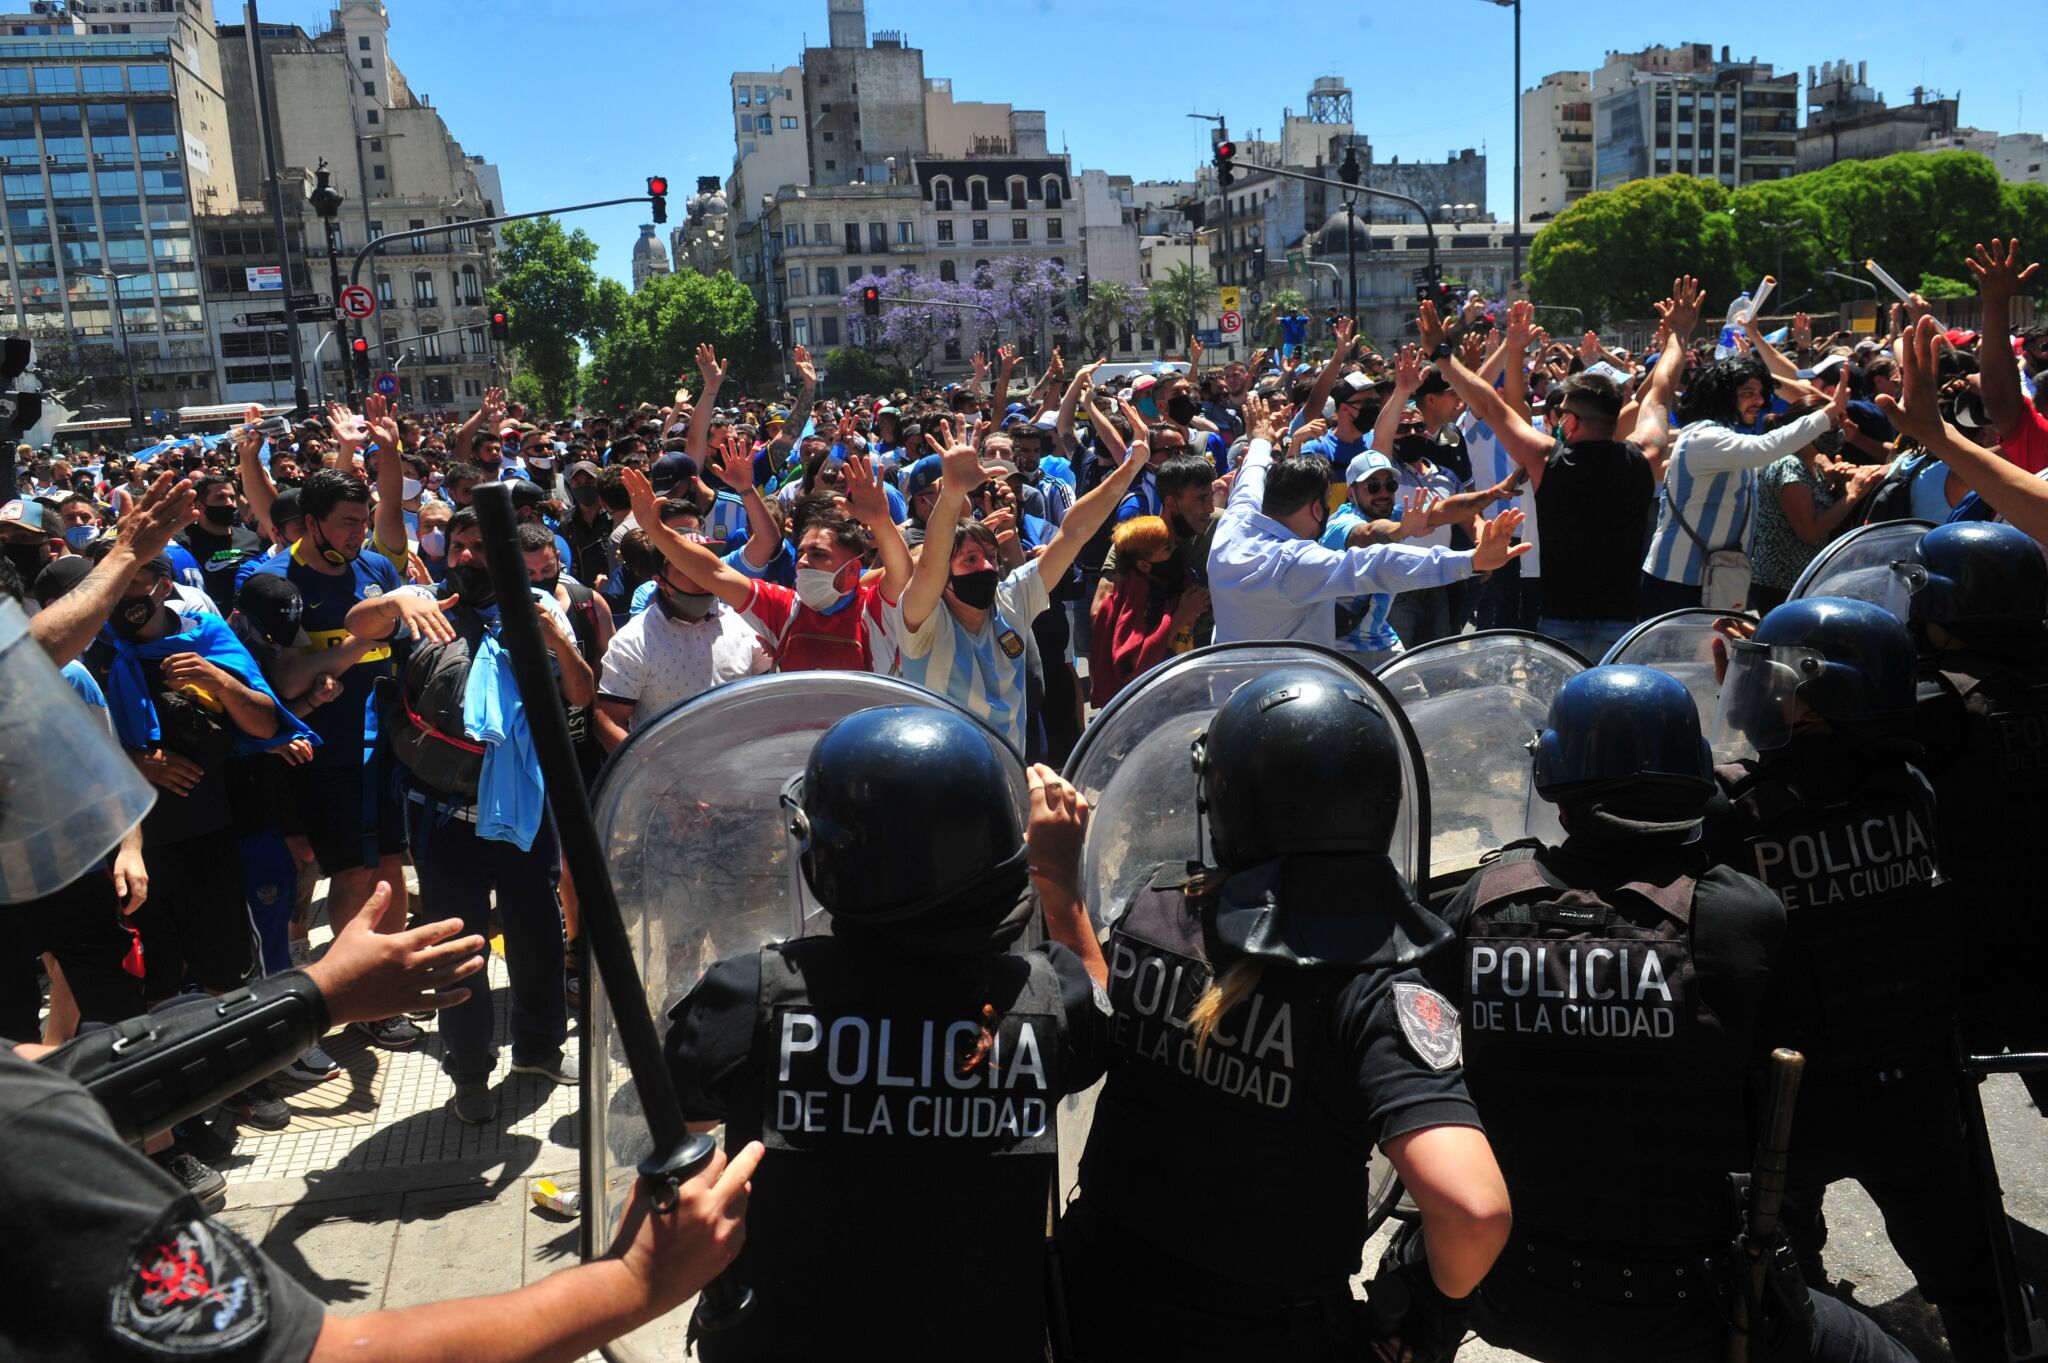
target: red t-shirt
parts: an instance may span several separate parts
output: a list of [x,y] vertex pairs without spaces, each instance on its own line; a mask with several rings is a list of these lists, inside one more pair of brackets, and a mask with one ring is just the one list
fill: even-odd
[[2037,474],[2048,468],[2048,418],[2044,416],[2029,402],[2025,411],[2025,417],[2019,429],[2011,435],[2001,439],[2000,448],[2005,458],[2027,472]]
[[755,579],[751,596],[741,612],[744,619],[765,637],[781,671],[825,670],[892,671],[896,659],[882,625],[884,598],[878,586],[861,584],[852,603],[828,616],[802,603],[793,589]]

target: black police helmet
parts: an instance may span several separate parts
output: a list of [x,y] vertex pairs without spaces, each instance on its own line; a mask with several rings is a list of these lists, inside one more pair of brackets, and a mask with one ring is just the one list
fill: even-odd
[[1195,761],[1213,854],[1219,865],[1237,869],[1293,852],[1387,853],[1399,812],[1404,784],[1400,742],[1391,723],[1361,686],[1343,683],[1322,670],[1282,668],[1239,688],[1218,710],[1196,745]]
[[1966,522],[1939,526],[1925,533],[1909,553],[1909,560],[1927,569],[1927,583],[1912,599],[1913,625],[1939,624],[1967,643],[2038,642],[2048,631],[2048,560],[2035,540],[2012,526],[1987,522]]
[[867,709],[836,722],[813,745],[801,783],[799,831],[803,836],[802,869],[821,906],[833,915],[875,921],[904,919],[944,902],[949,893],[986,881],[995,869],[1022,856],[1026,816],[1019,758],[994,732],[964,713],[919,705]]
[[1815,597],[1787,602],[1765,615],[1753,636],[1756,644],[1814,650],[1823,660],[1808,670],[1794,693],[1811,711],[1839,727],[1900,719],[1914,711],[1916,654],[1907,626],[1880,605],[1845,598]]
[[1594,667],[1567,680],[1551,701],[1545,725],[1535,742],[1534,779],[1537,794],[1553,804],[1605,791],[1623,794],[1634,788],[1669,791],[1695,786],[1702,801],[1713,792],[1712,755],[1702,733],[1696,702],[1686,687],[1667,673],[1643,666],[1615,665]]

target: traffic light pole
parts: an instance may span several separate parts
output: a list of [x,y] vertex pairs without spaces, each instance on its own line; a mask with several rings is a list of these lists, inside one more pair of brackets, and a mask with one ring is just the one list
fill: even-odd
[[[510,214],[413,229],[384,235],[368,242],[353,256],[349,276],[349,287],[359,286],[363,266],[371,256],[380,253],[387,244],[407,240],[420,240],[500,225],[506,223],[629,204],[653,204],[655,195],[640,195],[516,214]],[[352,363],[348,368],[347,379],[351,405],[360,405],[365,378]],[[345,320],[339,324],[344,332],[344,354],[350,353],[345,336],[346,324]],[[337,288],[336,301],[338,310],[343,291]],[[362,358],[367,361],[367,350]]]
[[1423,204],[1409,196],[1396,192],[1344,181],[1331,181],[1324,177],[1279,167],[1260,167],[1258,172],[1330,187],[1335,184],[1347,195],[1361,194],[1394,200],[1412,208],[1422,219],[1428,235],[1429,269],[1433,280],[1441,277],[1436,226],[1433,216]]

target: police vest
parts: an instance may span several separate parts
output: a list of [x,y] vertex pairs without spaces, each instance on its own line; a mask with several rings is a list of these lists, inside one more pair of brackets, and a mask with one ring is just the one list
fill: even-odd
[[1953,1026],[1955,925],[1938,912],[1944,875],[1937,849],[1934,800],[1919,771],[1903,760],[1872,760],[1868,773],[1849,789],[1839,774],[1792,759],[1718,769],[1737,819],[1740,851],[1730,860],[1777,892],[1787,911],[1788,927],[1774,992],[1785,1004],[1772,1042],[1804,1051],[1810,1072],[1875,1072],[1935,1056],[1947,1046]]
[[743,1087],[726,1122],[729,1149],[758,1138],[768,1149],[748,1212],[748,1238],[731,1275],[756,1290],[760,1305],[740,1326],[702,1341],[705,1359],[832,1357],[862,1350],[847,1331],[889,1300],[886,1355],[907,1358],[1040,1359],[1044,1344],[1044,1235],[1056,1158],[1055,1106],[1068,1090],[1061,1059],[1068,1050],[1057,975],[1043,953],[909,959],[842,938],[809,938],[763,949],[756,1020],[759,1078]]
[[1928,679],[1940,696],[1931,704],[1952,707],[1961,715],[1961,730],[1942,734],[1949,748],[1938,755],[1945,760],[1931,771],[1938,791],[1942,848],[1958,879],[1968,884],[2007,883],[2022,875],[2028,897],[2037,896],[2029,870],[2036,858],[2030,839],[2048,826],[2048,663],[2003,661],[1968,653],[1942,655]]
[[1519,1229],[1632,1246],[1696,1246],[1725,1240],[1727,1176],[1743,1157],[1741,1092],[1746,1036],[1728,1036],[1699,998],[1693,954],[1694,878],[1678,870],[1674,858],[1652,854],[1631,864],[1636,876],[1568,883],[1553,865],[1559,857],[1523,846],[1512,849],[1479,873],[1461,943],[1465,1076],[1507,1180]]
[[479,612],[460,606],[450,616],[458,636],[450,642],[415,645],[395,686],[387,685],[383,730],[389,737],[391,751],[413,781],[427,793],[460,803],[473,802],[477,795],[486,748],[466,737],[464,700],[472,656],[488,629]]
[[1357,970],[1266,967],[1257,987],[1218,1023],[1199,1057],[1187,1019],[1214,976],[1201,925],[1205,900],[1222,888],[1220,877],[1188,883],[1178,872],[1163,875],[1137,896],[1109,937],[1112,1054],[1081,1165],[1081,1183],[1091,1206],[1175,1258],[1201,1265],[1234,1280],[1306,1297],[1341,1288],[1357,1268],[1366,1234],[1370,1134],[1337,1129],[1316,1089],[1317,1081],[1357,1083],[1354,1077],[1330,1074],[1329,1004]]

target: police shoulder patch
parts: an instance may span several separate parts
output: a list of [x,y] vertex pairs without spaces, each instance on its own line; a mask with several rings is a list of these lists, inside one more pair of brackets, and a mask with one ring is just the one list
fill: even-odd
[[1447,1070],[1460,1063],[1462,1052],[1459,1012],[1442,995],[1424,986],[1405,982],[1397,982],[1392,985],[1395,1012],[1406,1040],[1420,1059],[1434,1070]]
[[189,1199],[179,1199],[132,1247],[110,1293],[109,1331],[123,1344],[148,1356],[201,1359],[238,1351],[261,1337],[269,1325],[271,1308],[264,1270],[256,1251],[235,1232],[205,1216]]

